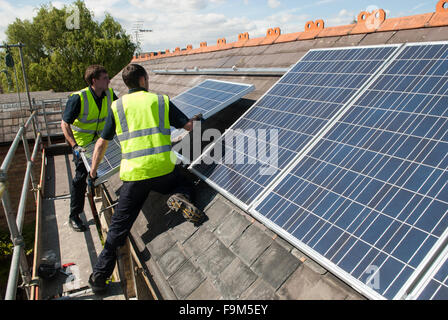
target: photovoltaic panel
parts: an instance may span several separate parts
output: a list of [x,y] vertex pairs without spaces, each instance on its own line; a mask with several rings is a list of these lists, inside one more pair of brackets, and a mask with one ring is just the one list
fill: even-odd
[[416,296],[417,300],[448,300],[448,257],[445,255],[443,259],[431,275],[425,285],[420,291],[417,297]]
[[[95,183],[98,185],[105,181],[109,178],[115,174],[120,171],[121,155],[121,146],[116,135],[113,140],[109,142],[106,152],[102,161],[98,166],[97,173],[98,178]],[[93,151],[94,153],[95,142],[93,142],[85,147],[86,152],[81,153],[82,158],[86,168],[89,173],[91,169]]]
[[[371,78],[392,54],[396,52],[399,46],[384,46],[380,47],[367,47],[314,50],[310,51],[288,72],[252,107],[247,111],[213,147],[205,152],[191,167],[194,172],[215,188],[221,191],[244,208],[248,207],[252,202],[303,149],[356,94]],[[279,151],[275,162],[264,160],[259,155],[260,148]],[[212,153],[219,149],[225,150],[226,155],[221,160]],[[228,161],[223,159],[233,153],[235,158],[243,158],[247,161]],[[260,141],[259,136],[264,131],[267,137],[267,145]],[[251,154],[255,145],[258,149],[255,158]],[[277,132],[277,144],[273,138]]]
[[[202,114],[204,121],[215,114],[237,101],[255,89],[255,86],[251,84],[238,83],[211,79],[208,79],[195,86],[170,100],[190,119],[197,114]],[[176,129],[172,126],[171,131],[171,139],[173,143],[178,142],[183,139],[187,132],[183,129]],[[184,163],[189,163],[189,159],[185,159],[181,154],[175,152],[179,159]]]
[[[448,43],[406,45],[399,54],[328,131],[311,149],[296,162],[268,194],[258,202],[252,213],[259,216],[295,244],[370,297],[399,298],[398,294],[403,291],[428,254],[444,242],[448,235],[448,171]],[[445,290],[446,268],[444,272],[438,279],[441,290]]]
[[190,89],[171,99],[174,104],[189,118],[201,113],[204,120],[215,114],[224,108],[235,102],[255,89],[254,85],[241,83],[237,83],[211,79],[207,79],[198,85]]

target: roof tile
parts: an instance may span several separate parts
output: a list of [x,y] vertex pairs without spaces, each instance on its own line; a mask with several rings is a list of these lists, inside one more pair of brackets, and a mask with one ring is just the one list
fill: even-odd
[[439,1],[436,7],[436,11],[431,19],[428,23],[427,26],[432,27],[444,26],[448,25],[448,1],[446,0],[443,0]]
[[356,24],[349,24],[351,25],[347,25],[332,27],[326,28],[321,31],[317,36],[318,38],[327,37],[344,36],[348,34],[355,28]]
[[277,27],[278,28],[271,28],[267,30],[267,33],[265,39],[259,44],[262,45],[268,45],[273,43],[278,39],[281,34],[281,29]]
[[423,14],[411,16],[396,18],[391,18],[384,21],[384,22],[377,31],[381,32],[382,31],[393,31],[409,29],[415,29],[425,27],[432,17],[434,13],[426,13],[428,14]]
[[245,46],[245,45],[250,38],[249,33],[247,32],[243,33],[241,33],[238,35],[238,39],[237,41],[233,43],[233,47],[236,48],[242,47]]
[[316,38],[319,33],[323,30],[324,30],[325,25],[324,21],[320,19],[315,21],[310,21],[305,24],[305,32],[302,33],[298,38],[298,40],[307,40]]
[[297,33],[292,33],[284,34],[280,35],[274,42],[275,43],[281,43],[285,42],[296,41],[300,36],[303,32],[295,32]]
[[358,16],[356,26],[351,30],[350,34],[363,34],[375,32],[381,25],[385,21],[386,17],[386,13],[383,9],[379,9],[370,13],[365,11],[361,12]]

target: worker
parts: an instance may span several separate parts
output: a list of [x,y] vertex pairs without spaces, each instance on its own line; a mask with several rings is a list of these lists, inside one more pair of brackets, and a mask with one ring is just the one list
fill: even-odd
[[67,141],[72,148],[73,158],[75,165],[75,174],[71,184],[71,191],[69,225],[75,232],[85,232],[87,229],[80,216],[84,211],[85,196],[87,184],[86,180],[88,173],[81,157],[81,152],[85,151],[85,147],[92,142],[98,139],[103,128],[113,100],[117,100],[117,97],[109,86],[110,80],[106,69],[100,65],[90,65],[85,72],[84,79],[89,86],[81,90],[70,95],[66,105],[61,124],[62,130]]
[[116,249],[123,245],[151,190],[164,194],[171,195],[166,202],[171,210],[180,212],[193,223],[200,223],[205,216],[192,202],[192,188],[186,179],[182,177],[175,164],[177,158],[171,150],[170,126],[191,131],[193,127],[193,121],[201,119],[201,114],[189,119],[169,100],[168,96],[154,94],[149,92],[148,74],[142,66],[135,64],[130,64],[123,69],[122,76],[123,80],[130,92],[113,103],[102,134],[96,143],[89,175],[89,185],[93,185],[97,177],[97,167],[104,157],[108,144],[116,134],[121,146],[122,157],[120,168],[120,178],[123,182],[117,207],[112,217],[104,248],[100,254],[89,278],[89,283],[94,293],[100,293],[106,290],[106,281],[112,275],[116,260]]

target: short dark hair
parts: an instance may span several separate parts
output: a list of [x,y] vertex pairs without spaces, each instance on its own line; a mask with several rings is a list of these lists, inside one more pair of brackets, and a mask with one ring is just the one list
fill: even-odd
[[93,81],[91,80],[95,79],[99,79],[101,75],[101,74],[106,73],[107,75],[107,70],[101,65],[92,65],[88,67],[87,68],[85,72],[84,79],[87,83],[87,84],[91,86]]
[[140,87],[139,81],[140,77],[144,76],[146,80],[147,78],[147,73],[145,69],[145,68],[140,65],[136,64],[128,64],[124,69],[122,73],[122,77],[124,82],[129,89],[132,89]]

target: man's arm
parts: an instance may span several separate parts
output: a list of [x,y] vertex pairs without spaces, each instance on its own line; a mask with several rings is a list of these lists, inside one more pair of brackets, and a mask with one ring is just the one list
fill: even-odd
[[101,162],[104,156],[108,146],[109,141],[104,139],[100,137],[96,143],[95,146],[94,152],[92,158],[92,164],[90,174],[91,177],[94,178],[97,176],[97,172],[98,166]]
[[76,141],[74,137],[73,132],[69,124],[63,120],[61,120],[61,127],[66,140],[72,148],[76,145]]
[[77,144],[70,126],[75,120],[78,116],[81,110],[81,101],[79,95],[73,94],[68,100],[62,117],[61,126],[65,138],[68,142],[72,148]]

